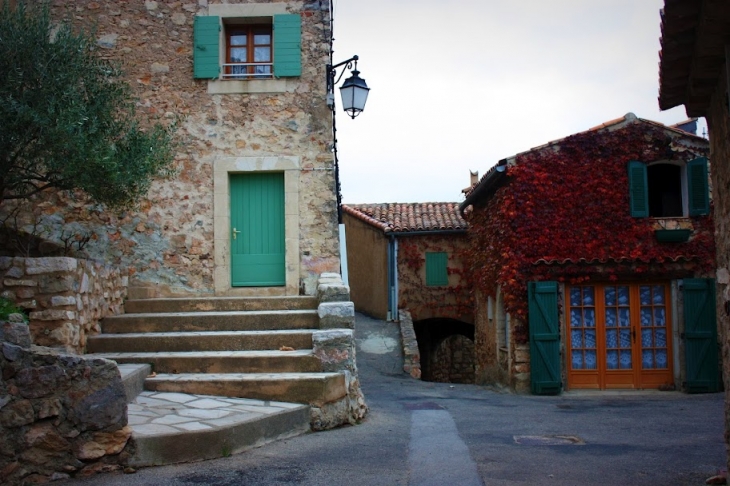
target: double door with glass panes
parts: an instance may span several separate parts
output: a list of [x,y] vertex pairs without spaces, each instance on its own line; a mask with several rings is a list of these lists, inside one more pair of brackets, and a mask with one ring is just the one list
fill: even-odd
[[571,286],[566,289],[568,384],[569,388],[654,388],[673,383],[671,342],[670,289],[668,284],[616,284]]

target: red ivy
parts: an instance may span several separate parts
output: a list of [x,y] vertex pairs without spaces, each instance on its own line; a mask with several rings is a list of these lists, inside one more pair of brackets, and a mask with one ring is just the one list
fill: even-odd
[[[469,267],[472,284],[487,294],[493,295],[498,284],[502,288],[505,310],[523,322],[527,322],[527,282],[537,280],[566,280],[573,283],[588,280],[615,280],[643,274],[658,278],[678,266],[672,263],[679,256],[692,260],[685,272],[711,270],[714,262],[713,220],[709,216],[692,218],[694,233],[688,243],[659,243],[654,236],[653,219],[630,216],[627,168],[628,161],[689,160],[699,155],[685,150],[674,152],[671,139],[663,132],[638,125],[631,125],[620,130],[582,133],[561,141],[559,147],[549,147],[517,157],[516,164],[508,169],[508,182],[482,207],[475,209],[470,216],[471,246],[463,253]],[[516,330],[518,341],[527,342],[527,324]],[[600,264],[580,263],[581,259],[604,262]]]

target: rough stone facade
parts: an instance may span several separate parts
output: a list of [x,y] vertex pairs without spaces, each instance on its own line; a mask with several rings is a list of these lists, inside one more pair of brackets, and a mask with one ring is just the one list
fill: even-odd
[[[33,210],[21,214],[20,229],[30,229],[36,220],[48,231],[48,239],[58,241],[63,231],[94,236],[85,251],[91,256],[128,269],[133,297],[202,294],[314,294],[319,273],[339,270],[339,257],[330,110],[325,103],[325,67],[331,56],[330,2],[227,1],[203,0],[186,2],[87,0],[56,0],[51,3],[55,20],[70,19],[76,27],[94,28],[102,56],[121,63],[137,98],[138,116],[178,122],[178,150],[175,160],[176,175],[168,180],[157,181],[135,210],[112,212],[84,200],[81,194],[43,194],[36,202]],[[197,15],[226,15],[226,11],[241,17],[260,11],[270,21],[272,13],[301,14],[301,77],[268,80],[222,81],[193,78],[193,22]],[[232,288],[230,284],[230,222],[228,210],[228,174],[261,171],[285,173],[286,210],[286,286],[265,290]]]
[[30,345],[30,335],[25,323],[3,322],[0,334],[0,369],[2,373],[0,384],[0,482],[7,485],[40,483],[69,477],[119,469],[126,464],[131,454],[131,428],[127,424],[126,396],[116,364],[108,360],[84,358]]
[[421,373],[420,354],[417,340],[412,318],[409,312],[405,310],[399,310],[399,317],[402,345],[404,357],[404,371],[414,378],[421,379]]
[[59,348],[67,352],[83,354],[88,336],[100,333],[100,320],[109,315],[115,315],[123,312],[123,303],[127,293],[128,277],[118,269],[101,263],[67,257],[23,258],[0,257],[0,271],[3,276],[0,287],[1,295],[16,302],[29,313],[29,325],[34,341],[38,345]]
[[431,361],[430,368],[432,381],[446,383],[457,383],[474,384],[475,380],[474,367],[474,342],[463,335],[450,335],[438,345],[435,351],[431,356]]

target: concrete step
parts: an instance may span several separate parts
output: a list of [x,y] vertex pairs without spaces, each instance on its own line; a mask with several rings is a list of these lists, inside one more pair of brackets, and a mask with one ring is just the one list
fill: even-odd
[[168,313],[146,314],[124,314],[105,318],[100,325],[104,334],[131,333],[170,332],[211,331],[243,331],[266,330],[303,329],[317,329],[319,325],[319,318],[316,310],[295,310],[293,311],[245,311]]
[[124,387],[127,399],[127,403],[132,403],[136,398],[143,391],[145,379],[151,374],[152,370],[150,364],[118,364],[118,366]]
[[222,374],[218,373],[194,374],[180,373],[182,374],[158,374],[145,380],[145,389],[149,391],[171,392],[247,398],[311,404],[316,406],[343,398],[346,394],[345,373],[236,373]]
[[141,352],[129,353],[107,353],[86,355],[92,357],[99,357],[115,361],[119,363],[143,363],[150,364],[154,372],[175,374],[182,373],[301,373],[318,372],[322,370],[321,361],[309,350],[280,351],[268,350],[261,351],[209,351],[145,353]]
[[307,405],[269,401],[203,396],[175,393],[143,392],[128,408],[129,425],[133,428],[132,437],[136,446],[135,453],[130,459],[130,465],[137,467],[163,465],[224,457],[278,440],[302,434],[310,430],[310,411]]
[[292,310],[311,310],[317,308],[318,302],[316,297],[308,296],[290,296],[286,297],[212,297],[190,298],[162,298],[131,300],[125,301],[125,313],[163,313],[217,311],[258,311],[287,309]]
[[285,346],[296,349],[312,349],[312,330],[280,330],[276,331],[223,331],[189,332],[102,334],[89,337],[87,343],[87,352],[92,353],[154,352],[214,351],[237,350],[277,350]]

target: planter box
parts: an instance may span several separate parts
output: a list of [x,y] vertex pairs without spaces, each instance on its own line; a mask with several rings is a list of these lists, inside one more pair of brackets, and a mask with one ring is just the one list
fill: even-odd
[[691,234],[691,230],[687,229],[659,229],[655,230],[656,239],[660,242],[671,242],[675,243],[684,242],[688,241]]

